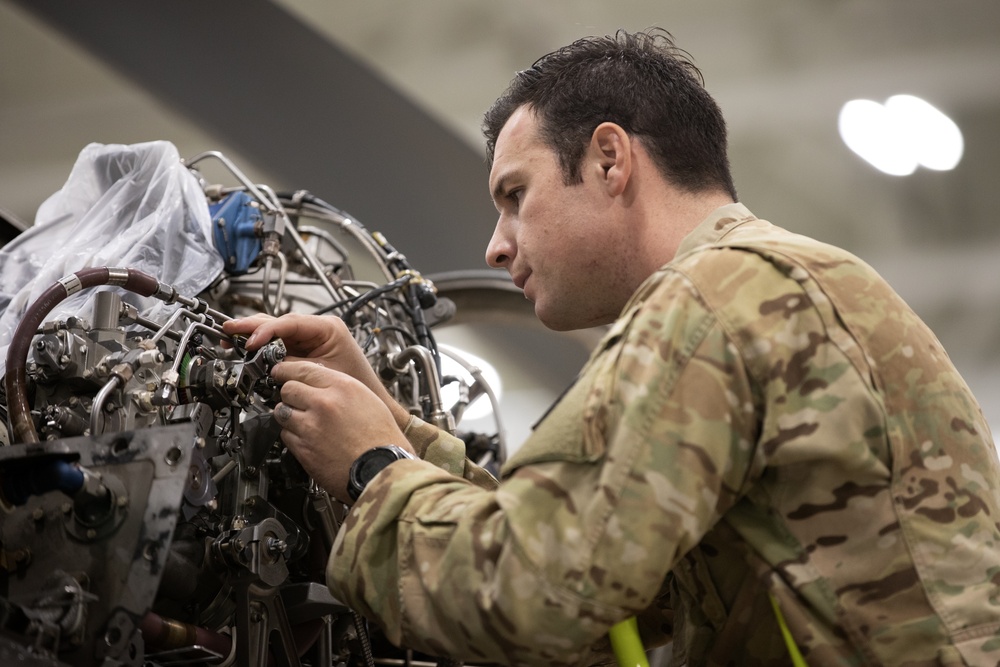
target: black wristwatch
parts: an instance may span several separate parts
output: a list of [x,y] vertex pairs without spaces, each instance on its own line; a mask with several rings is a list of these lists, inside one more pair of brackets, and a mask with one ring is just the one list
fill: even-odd
[[374,478],[377,473],[390,464],[401,459],[415,459],[416,457],[407,451],[395,445],[388,445],[373,448],[363,453],[352,463],[349,473],[348,494],[353,501],[357,500],[369,482]]

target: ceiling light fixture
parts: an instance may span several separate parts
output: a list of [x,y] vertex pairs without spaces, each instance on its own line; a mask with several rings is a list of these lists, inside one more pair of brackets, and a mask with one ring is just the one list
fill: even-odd
[[841,110],[838,123],[841,136],[849,148],[884,173],[901,176],[912,174],[918,166],[941,171],[953,169],[960,161],[964,148],[962,133],[956,124],[946,115],[925,100],[912,95],[894,95],[883,104],[871,100],[859,99],[847,102]]

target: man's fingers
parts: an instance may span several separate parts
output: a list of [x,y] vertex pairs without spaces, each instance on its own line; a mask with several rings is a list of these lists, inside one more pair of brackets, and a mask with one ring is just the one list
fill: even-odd
[[295,381],[314,387],[325,388],[333,386],[337,381],[338,371],[327,368],[320,363],[309,360],[299,360],[287,358],[272,368],[271,374],[272,378],[280,383]]
[[223,325],[224,332],[230,335],[249,335],[244,345],[248,351],[255,351],[272,340],[275,336],[273,332],[275,320],[269,316],[263,315],[243,319],[226,321]]
[[278,424],[285,427],[291,419],[295,410],[284,402],[280,402],[275,408],[273,412],[274,417]]
[[284,362],[304,362],[313,364],[321,367],[325,367],[328,365],[321,360],[314,359],[307,357],[298,356],[287,354],[282,360]]
[[272,369],[271,375],[280,385],[281,401],[294,410],[304,410],[311,406],[325,405],[329,409],[330,400],[346,387],[345,383],[354,382],[349,376],[311,361],[282,361]]
[[339,318],[310,316],[293,313],[276,318],[264,315],[256,315],[228,323],[224,330],[228,333],[251,333],[247,343],[247,349],[255,350],[275,338],[281,338],[291,354],[318,354],[334,343],[338,336],[337,324],[343,325]]
[[270,316],[262,314],[258,314],[244,318],[229,320],[223,323],[223,329],[226,333],[233,334],[248,334],[253,332],[267,322],[276,319]]
[[282,385],[280,391],[280,398],[282,403],[292,410],[303,411],[318,400],[322,400],[324,391],[329,391],[325,388],[317,388],[295,380],[290,380]]

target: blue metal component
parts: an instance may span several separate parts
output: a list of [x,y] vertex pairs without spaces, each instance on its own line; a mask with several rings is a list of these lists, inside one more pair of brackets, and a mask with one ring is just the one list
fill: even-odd
[[217,203],[208,205],[213,225],[213,234],[215,245],[224,260],[226,271],[232,275],[241,275],[247,272],[261,250],[261,241],[257,233],[258,226],[263,223],[259,208],[253,205],[254,199],[245,192],[234,192],[225,197]]
[[25,504],[30,496],[43,494],[53,490],[58,490],[72,496],[84,485],[84,473],[78,466],[67,460],[49,460],[35,462],[29,461],[4,467],[1,480],[3,498],[13,505],[18,506]]

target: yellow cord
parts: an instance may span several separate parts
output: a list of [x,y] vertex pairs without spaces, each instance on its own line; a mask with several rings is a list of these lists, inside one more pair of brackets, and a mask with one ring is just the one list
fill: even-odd
[[637,622],[635,617],[631,617],[614,625],[609,631],[610,641],[617,661],[620,667],[650,667],[639,635]]
[[[609,631],[609,636],[614,654],[620,667],[650,667],[639,635],[637,622],[635,617],[631,617],[614,625]],[[776,599],[773,594],[769,594],[769,598],[790,657],[794,667],[808,667],[793,638]]]
[[774,595],[769,593],[769,598],[777,620],[780,629],[794,667],[808,667],[806,662],[797,647]]

